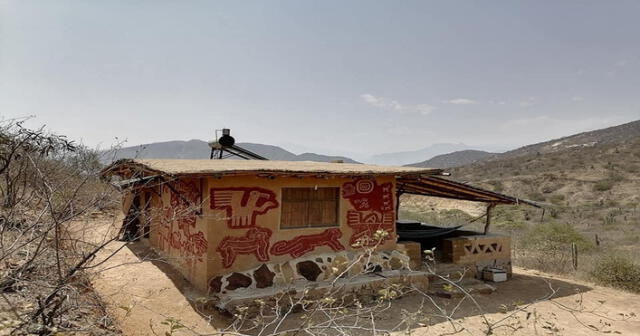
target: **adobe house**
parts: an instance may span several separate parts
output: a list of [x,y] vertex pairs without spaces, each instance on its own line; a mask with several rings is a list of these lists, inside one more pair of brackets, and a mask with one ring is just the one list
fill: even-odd
[[[361,164],[244,160],[138,160],[124,159],[115,162],[101,172],[106,177],[119,176],[118,186],[126,191],[123,203],[125,218],[122,234],[146,242],[175,267],[197,288],[213,296],[226,296],[228,301],[239,295],[258,295],[296,284],[333,281],[347,273],[377,272],[390,277],[426,277],[414,269],[420,262],[420,245],[399,243],[396,228],[399,195],[405,193],[486,202],[489,210],[496,204],[516,204],[521,200],[439,178],[443,170],[426,168],[373,166]],[[448,250],[449,262],[463,264],[485,263],[510,269],[509,238],[485,234],[473,237],[455,237],[443,248]],[[357,258],[366,247],[375,247],[375,253],[367,263]],[[357,268],[344,270],[352,262],[358,262]]]

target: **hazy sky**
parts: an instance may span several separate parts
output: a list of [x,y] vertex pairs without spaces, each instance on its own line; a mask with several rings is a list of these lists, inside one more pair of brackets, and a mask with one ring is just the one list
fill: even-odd
[[640,1],[245,1],[0,1],[0,115],[4,118],[35,115],[30,124],[46,124],[53,130],[93,146],[108,147],[116,138],[128,140],[128,145],[175,139],[211,139],[215,128],[229,127],[239,141],[275,144],[297,151],[308,149],[328,153],[374,153],[416,149],[440,142],[453,142],[488,148],[508,148],[588,130],[640,119]]

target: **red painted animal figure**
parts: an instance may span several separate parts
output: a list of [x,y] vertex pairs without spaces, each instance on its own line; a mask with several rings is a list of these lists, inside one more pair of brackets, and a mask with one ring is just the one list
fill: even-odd
[[353,182],[348,182],[343,184],[342,193],[342,197],[348,200],[357,211],[374,211],[381,212],[394,211],[393,203],[394,205],[392,189],[393,187],[391,183],[385,183],[378,185],[376,181],[371,179],[360,179]]
[[[387,212],[382,214],[374,213],[365,213],[352,210],[347,211],[347,225],[353,228],[353,232],[349,242],[351,246],[359,242],[366,246],[373,246],[377,244],[393,238],[395,221],[393,212]],[[380,239],[376,239],[376,232],[379,230],[385,230],[388,234]]]
[[289,254],[294,258],[298,258],[320,246],[328,246],[335,252],[346,249],[338,240],[342,236],[342,232],[336,228],[330,228],[318,234],[306,235],[298,236],[291,240],[284,240],[276,242],[271,249],[271,253],[275,255],[280,255]]
[[272,209],[277,208],[279,204],[273,191],[261,188],[254,187],[252,188],[212,188],[210,191],[210,203],[211,209],[218,210],[226,210],[227,226],[234,229],[256,227],[256,217],[265,213]]
[[172,189],[165,185],[165,189],[170,193],[170,203],[171,207],[164,207],[163,209],[165,228],[170,231],[175,227],[171,223],[176,223],[179,231],[175,231],[170,234],[170,246],[182,252],[185,256],[189,257],[194,256],[201,261],[207,250],[208,243],[202,231],[192,233],[191,229],[196,227],[197,216],[196,211],[200,208],[201,190],[199,184],[195,181],[178,181],[172,184]]
[[171,188],[169,185],[165,185],[165,190],[168,190],[170,194],[170,204],[173,211],[173,216],[172,220],[179,222],[181,226],[186,226],[195,227],[197,215],[196,211],[200,210],[201,204],[201,191],[199,183],[196,181],[177,181],[175,182],[171,182]]
[[183,241],[182,246],[184,252],[188,255],[195,256],[198,261],[202,261],[203,259],[202,257],[205,255],[208,247],[208,242],[204,236],[203,232],[199,231],[198,232],[189,236],[186,241]]
[[219,252],[222,257],[222,263],[225,268],[232,266],[237,256],[242,255],[254,254],[259,261],[268,261],[269,257],[268,253],[269,249],[269,240],[272,234],[271,229],[256,227],[248,230],[244,237],[237,237],[227,236],[222,240],[216,250]]
[[196,181],[177,181],[175,182],[171,182],[171,188],[167,185],[164,187],[171,192],[171,197],[170,202],[173,207],[181,206],[192,207],[199,206],[201,197],[201,191],[199,183]]

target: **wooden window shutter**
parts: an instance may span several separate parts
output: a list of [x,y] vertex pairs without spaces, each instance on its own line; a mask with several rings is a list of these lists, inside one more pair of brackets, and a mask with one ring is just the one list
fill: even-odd
[[281,217],[281,228],[298,228],[315,227],[338,226],[339,188],[335,187],[324,187],[322,188],[282,188],[282,194]]

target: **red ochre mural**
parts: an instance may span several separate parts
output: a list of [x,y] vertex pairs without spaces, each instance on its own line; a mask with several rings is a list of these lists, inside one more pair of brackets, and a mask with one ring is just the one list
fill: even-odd
[[340,251],[346,248],[339,242],[339,238],[342,236],[342,232],[337,228],[330,228],[318,234],[304,235],[298,236],[290,240],[284,240],[274,243],[270,251],[274,255],[281,255],[288,254],[294,258],[298,258],[320,246],[329,246],[334,251]]
[[[162,228],[159,233],[160,244],[160,248],[164,250],[168,249],[168,246],[178,250],[188,264],[192,264],[193,260],[203,261],[203,257],[207,251],[208,243],[202,231],[194,232],[190,231],[196,227],[197,212],[200,207],[201,199],[201,191],[199,181],[178,181],[176,182],[170,182],[172,187],[164,186],[164,190],[170,194],[170,206],[164,207],[163,212]],[[177,230],[175,230],[173,224],[177,224]]]
[[238,255],[248,255],[253,254],[260,261],[264,262],[269,261],[269,240],[273,232],[267,228],[255,227],[250,229],[249,229],[243,237],[234,237],[228,236],[223,239],[218,246],[217,250],[222,257],[222,263],[225,268],[231,267]]
[[[321,246],[327,246],[337,252],[345,249],[340,240],[342,233],[339,228],[329,228],[318,234],[301,235],[289,240],[282,240],[275,243],[270,248],[271,229],[256,226],[257,216],[265,214],[270,210],[279,207],[275,192],[267,189],[256,187],[234,187],[232,188],[211,188],[210,193],[210,208],[216,210],[224,210],[227,216],[226,221],[227,226],[232,229],[243,229],[248,228],[244,236],[228,236],[223,239],[216,249],[221,256],[223,267],[228,268],[233,265],[238,255],[254,255],[258,261],[266,262],[270,260],[270,255],[284,255],[288,254],[293,258],[298,258]],[[349,240],[350,245],[360,242],[367,246],[372,246],[380,243],[374,239],[376,231],[381,229],[389,233],[381,242],[394,238],[395,216],[392,183],[378,184],[375,180],[367,179],[360,179],[343,184],[342,197],[350,202],[353,208],[347,211],[347,225],[354,230]]]
[[362,241],[365,246],[373,246],[379,243],[374,238],[376,232],[381,229],[389,233],[387,236],[382,238],[381,243],[394,237],[393,236],[395,221],[395,216],[393,212],[388,212],[379,214],[374,212],[368,214],[352,210],[348,210],[347,215],[347,225],[353,229],[353,232],[349,242],[350,245],[356,244],[358,241]]
[[393,205],[394,205],[392,189],[393,187],[392,183],[384,183],[379,186],[375,180],[365,179],[361,179],[353,182],[348,182],[343,185],[342,192],[343,198],[347,199],[357,211],[365,211],[390,212],[394,211]]
[[395,222],[395,218],[393,194],[393,187],[392,183],[388,183],[378,184],[375,180],[369,179],[360,179],[353,182],[348,182],[343,185],[342,192],[342,197],[348,200],[355,209],[347,211],[347,225],[353,229],[353,233],[348,242],[353,245],[359,242],[366,246],[373,246],[379,243],[374,237],[377,230],[383,230],[389,233],[380,243],[393,238]]
[[273,191],[257,187],[239,187],[237,188],[212,188],[210,191],[210,208],[216,210],[225,210],[227,218],[227,227],[234,229],[250,228],[256,226],[256,216],[262,215],[279,206],[275,193]]

